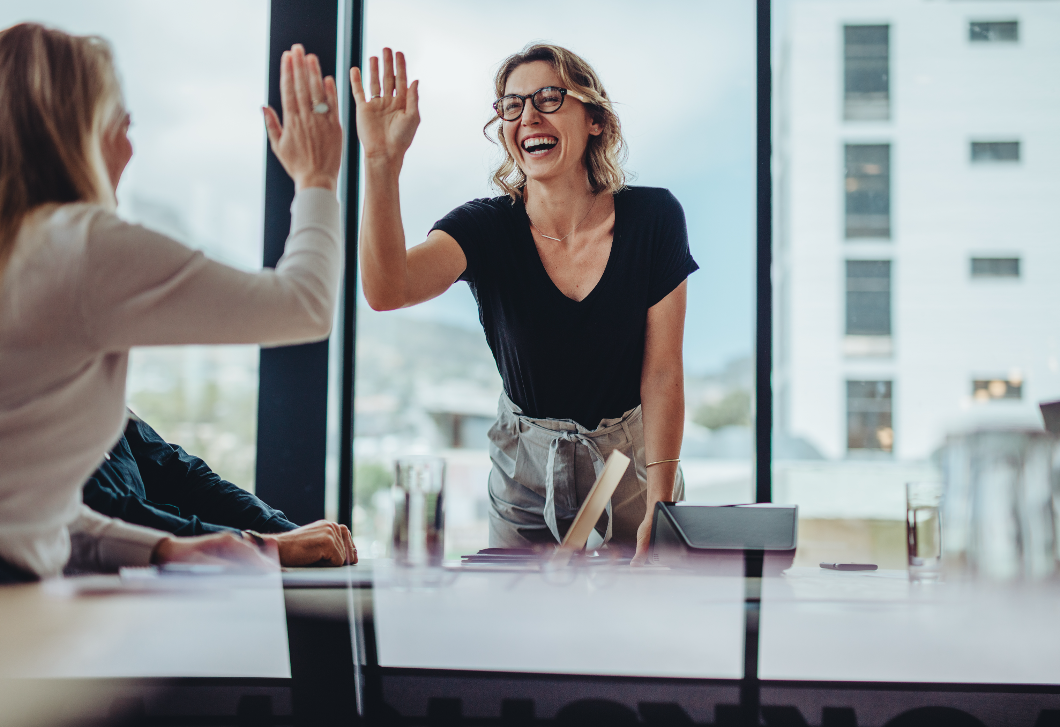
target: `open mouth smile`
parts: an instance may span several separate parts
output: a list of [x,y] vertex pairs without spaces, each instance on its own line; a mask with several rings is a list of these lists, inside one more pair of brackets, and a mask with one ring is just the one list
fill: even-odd
[[552,136],[542,135],[540,136],[535,136],[524,139],[521,144],[525,152],[532,156],[542,156],[548,153],[558,145],[558,139]]

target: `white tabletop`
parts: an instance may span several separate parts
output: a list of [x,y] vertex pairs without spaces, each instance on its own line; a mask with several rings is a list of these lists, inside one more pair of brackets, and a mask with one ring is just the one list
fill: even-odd
[[631,569],[627,566],[582,568],[548,575],[537,572],[514,573],[448,572],[433,583],[413,583],[397,569],[377,567],[373,592],[375,626],[380,666],[518,672],[716,678],[738,679],[743,676],[744,586],[742,578],[711,578],[653,568]]
[[1060,587],[1011,587],[987,584],[910,584],[905,571],[837,572],[813,568],[792,568],[783,578],[764,579],[761,611],[759,675],[761,679],[996,684],[1060,684]]
[[55,678],[228,677],[290,678],[290,667],[282,586],[278,573],[264,576],[219,579],[169,580],[160,584],[123,585],[117,576],[99,576],[0,588],[0,677]]

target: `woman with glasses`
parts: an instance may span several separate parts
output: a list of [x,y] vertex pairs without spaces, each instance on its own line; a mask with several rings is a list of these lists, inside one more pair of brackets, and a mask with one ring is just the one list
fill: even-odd
[[483,132],[498,124],[497,141],[506,156],[491,178],[503,196],[464,203],[437,222],[423,243],[407,250],[401,222],[398,175],[418,125],[418,81],[408,85],[404,57],[384,48],[382,75],[377,57],[370,60],[369,97],[365,94],[359,69],[350,71],[366,174],[360,255],[364,294],[374,310],[394,310],[436,298],[460,279],[468,282],[478,302],[481,320],[504,383],[497,421],[490,431],[490,546],[513,548],[560,542],[610,452],[616,448],[633,459],[597,529],[604,540],[635,553],[634,563],[646,560],[654,503],[682,499],[684,483],[678,466],[684,415],[682,348],[687,276],[698,267],[690,255],[683,210],[667,190],[626,186],[621,162],[625,151],[619,121],[595,71],[574,52],[552,45],[533,45],[508,58],[496,73],[494,115]]

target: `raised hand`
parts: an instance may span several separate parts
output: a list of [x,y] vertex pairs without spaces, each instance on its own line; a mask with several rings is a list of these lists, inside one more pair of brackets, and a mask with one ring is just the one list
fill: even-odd
[[318,58],[312,54],[306,54],[302,45],[296,43],[290,51],[285,51],[281,58],[280,88],[283,119],[282,124],[275,111],[270,107],[263,108],[267,133],[272,150],[295,183],[297,191],[309,187],[321,187],[335,191],[342,158],[343,135],[338,112],[338,97],[334,77],[323,78]]
[[405,58],[401,52],[393,53],[390,48],[383,48],[383,74],[380,80],[378,57],[370,57],[370,99],[366,99],[360,69],[355,67],[350,70],[351,85],[356,105],[357,134],[363,146],[366,159],[375,159],[400,163],[405,153],[411,144],[420,120],[418,108],[418,81],[407,84]]

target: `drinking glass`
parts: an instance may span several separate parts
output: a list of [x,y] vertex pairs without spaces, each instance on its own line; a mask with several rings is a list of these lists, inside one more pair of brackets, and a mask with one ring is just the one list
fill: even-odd
[[441,566],[444,552],[444,494],[445,462],[443,458],[422,456],[401,458],[396,461],[396,477],[392,492],[394,500],[394,523],[392,539],[392,555],[396,563],[407,566]]
[[940,575],[942,551],[942,534],[940,516],[940,505],[944,486],[939,482],[908,482],[906,486],[907,518],[906,522],[909,578],[914,582],[938,581]]

